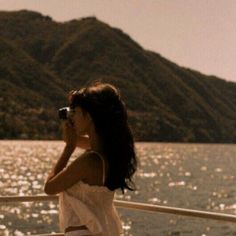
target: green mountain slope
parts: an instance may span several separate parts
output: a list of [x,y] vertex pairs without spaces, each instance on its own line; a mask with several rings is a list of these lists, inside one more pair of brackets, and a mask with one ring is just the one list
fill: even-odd
[[[130,38],[127,34],[100,21],[93,17],[84,18],[63,23],[54,22],[50,17],[44,16],[39,13],[26,11],[0,12],[0,30],[2,38],[0,42],[1,55],[0,76],[0,83],[5,89],[1,99],[1,115],[6,116],[12,116],[12,111],[17,107],[18,120],[23,122],[16,131],[12,132],[13,128],[5,123],[1,124],[0,138],[18,138],[22,137],[37,138],[58,138],[58,122],[56,118],[56,108],[66,103],[65,94],[71,89],[79,88],[91,80],[99,80],[112,83],[119,87],[127,106],[131,124],[136,140],[157,141],[220,142],[236,142],[236,83],[229,82],[212,76],[207,76],[191,69],[180,67],[156,53],[144,49]],[[34,119],[34,126],[30,126],[27,121],[29,113],[22,115],[24,111],[20,107],[38,110],[30,119]],[[14,91],[19,97],[16,102],[13,98],[10,91]],[[43,110],[44,115],[40,116],[36,113]],[[10,104],[14,100],[16,105]],[[36,98],[30,100],[30,96]],[[44,129],[42,134],[42,122]],[[21,126],[26,128],[22,131]]]

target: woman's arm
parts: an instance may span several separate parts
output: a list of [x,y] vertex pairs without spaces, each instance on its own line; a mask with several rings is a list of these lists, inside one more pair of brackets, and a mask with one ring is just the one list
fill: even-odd
[[76,159],[69,165],[54,176],[47,180],[47,181],[44,188],[45,193],[49,195],[54,195],[63,191],[64,191],[72,186],[76,183],[81,180],[86,180],[86,183],[93,185],[103,185],[102,181],[103,171],[102,172],[103,165],[102,161],[100,157],[98,157],[96,153],[85,152],[80,156],[81,157]]
[[52,185],[51,187],[51,182],[54,178],[55,177],[65,168],[67,164],[69,159],[75,148],[69,147],[71,146],[66,145],[61,156],[57,162],[55,166],[49,174],[46,180],[44,187],[44,192],[47,194],[54,194],[53,189]]
[[49,174],[47,178],[44,187],[44,191],[47,192],[45,193],[50,192],[50,187],[49,182],[63,170],[66,166],[71,155],[74,151],[76,147],[76,141],[77,139],[75,131],[71,123],[70,122],[66,122],[62,124],[63,138],[66,143],[66,145],[61,155],[56,164],[52,170]]

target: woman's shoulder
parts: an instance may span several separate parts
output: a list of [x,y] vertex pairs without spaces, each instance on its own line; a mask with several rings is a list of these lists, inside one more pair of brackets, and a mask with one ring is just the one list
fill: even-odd
[[95,160],[103,160],[105,159],[105,155],[103,153],[90,149],[86,149],[88,150],[85,150],[84,154],[88,157]]
[[99,168],[97,167],[102,167],[102,162],[103,160],[101,155],[97,152],[90,149],[88,149],[84,151],[76,160],[79,164],[80,161],[80,163],[82,162],[88,165],[89,165],[90,168],[94,167]]
[[103,178],[103,164],[102,159],[97,153],[90,150],[86,151],[75,161],[77,161],[77,165],[80,166],[82,165],[84,170],[86,173],[86,175],[83,180],[89,184],[96,185],[102,185],[103,183],[101,182]]

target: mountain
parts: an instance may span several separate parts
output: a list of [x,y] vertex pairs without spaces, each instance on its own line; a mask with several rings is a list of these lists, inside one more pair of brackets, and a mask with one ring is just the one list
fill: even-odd
[[69,90],[79,88],[90,81],[97,80],[111,83],[119,88],[128,109],[130,124],[137,141],[217,142],[232,143],[236,141],[236,83],[226,81],[214,76],[207,76],[199,72],[179,66],[157,53],[144,49],[121,30],[110,26],[94,17],[83,18],[62,23],[53,21],[49,16],[44,16],[40,13],[23,10],[14,12],[0,12],[0,82],[2,90],[0,100],[1,113],[0,138],[19,138],[50,139],[59,138],[57,112],[59,107],[67,104],[66,95]]
[[60,80],[22,50],[12,43],[0,38],[0,84],[1,90],[0,101],[0,114],[1,118],[0,133],[0,138],[18,138],[23,137],[28,133],[32,135],[36,138],[40,138],[44,133],[46,138],[48,134],[46,128],[49,121],[50,125],[48,125],[54,127],[54,133],[58,123],[55,122],[56,116],[55,117],[56,112],[55,103],[59,103],[64,101],[63,97],[64,91]]

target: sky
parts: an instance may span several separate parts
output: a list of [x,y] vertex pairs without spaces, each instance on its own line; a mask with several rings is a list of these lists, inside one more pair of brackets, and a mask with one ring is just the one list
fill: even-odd
[[42,14],[51,16],[55,21],[62,22],[89,16],[94,16],[113,27],[119,28],[127,34],[144,48],[158,53],[169,60],[178,64],[178,65],[197,70],[207,75],[214,75],[223,79],[236,82],[236,0],[0,0],[0,11],[12,11],[26,9],[41,12]]

